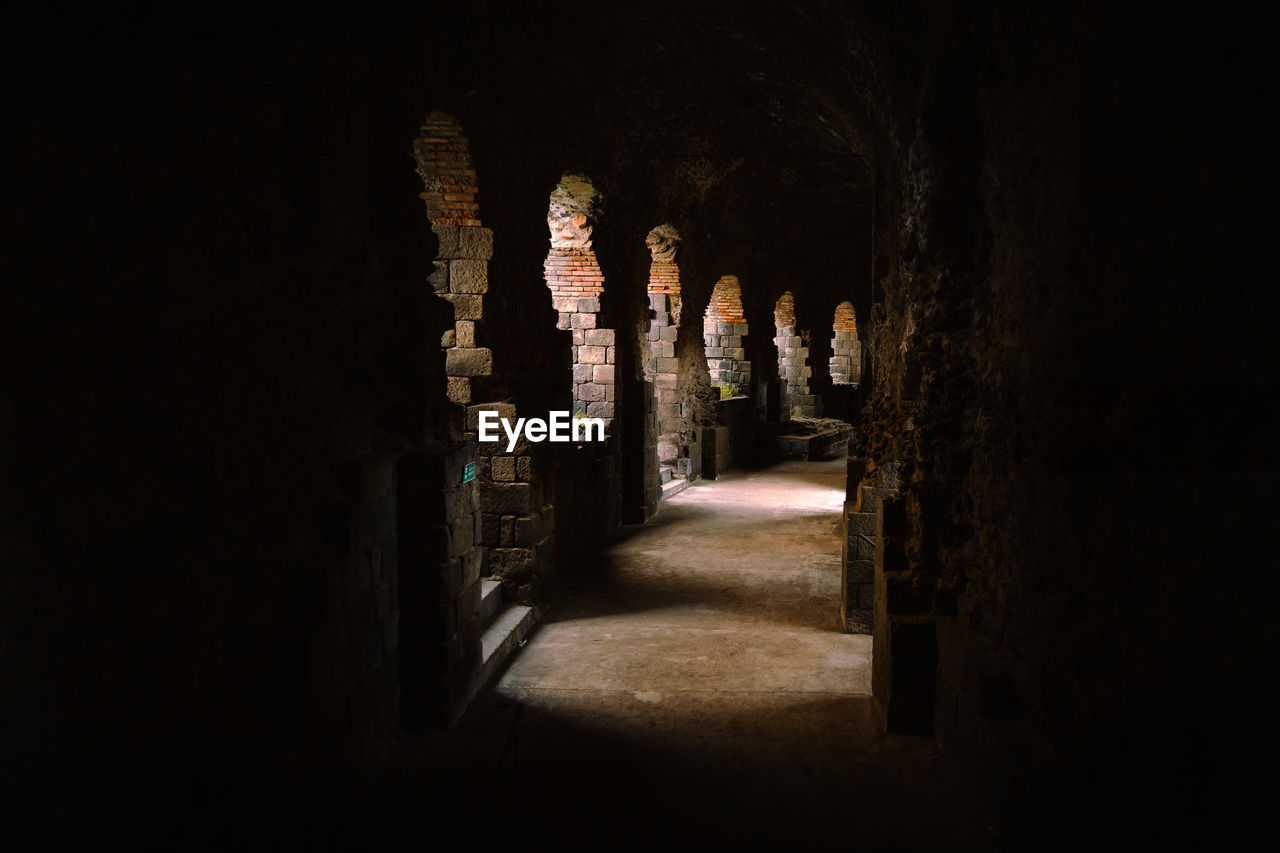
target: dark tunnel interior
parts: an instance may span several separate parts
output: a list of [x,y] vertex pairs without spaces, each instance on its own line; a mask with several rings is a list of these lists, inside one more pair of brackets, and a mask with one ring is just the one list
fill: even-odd
[[[1264,816],[1275,637],[1268,549],[1274,470],[1267,390],[1277,387],[1259,214],[1274,176],[1263,132],[1270,85],[1260,22],[1223,11],[965,2],[666,2],[589,7],[430,1],[409,9],[261,11],[179,8],[17,15],[6,58],[14,203],[5,207],[3,579],[0,594],[7,832],[40,850],[120,837],[148,847],[365,846],[386,835],[437,848],[468,829],[571,846],[653,838],[732,844],[864,842],[873,849],[1046,849],[1087,844],[1224,843]],[[819,625],[827,643],[860,643],[859,687],[782,706],[763,694],[664,719],[670,728],[623,736],[610,698],[571,714],[504,695],[567,631],[697,601],[726,608],[746,646],[766,615],[788,643]],[[531,418],[557,411],[604,422],[603,441],[482,443],[481,411]],[[812,571],[815,592],[769,586],[781,570]],[[827,441],[829,462],[800,464],[788,454]],[[753,678],[783,665],[762,651]],[[642,667],[644,644],[616,643]]]

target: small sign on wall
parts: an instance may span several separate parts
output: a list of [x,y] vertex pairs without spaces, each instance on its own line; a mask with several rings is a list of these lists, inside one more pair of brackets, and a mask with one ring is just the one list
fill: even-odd
[[475,471],[476,467],[475,462],[470,462],[465,464],[463,471],[462,481],[464,484],[475,479]]

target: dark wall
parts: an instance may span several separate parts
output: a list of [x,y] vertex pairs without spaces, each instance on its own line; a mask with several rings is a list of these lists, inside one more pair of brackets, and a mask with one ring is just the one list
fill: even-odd
[[[876,201],[887,322],[874,330],[877,383],[862,433],[873,458],[906,462],[906,554],[915,587],[934,590],[914,612],[938,622],[936,733],[967,779],[982,780],[1002,831],[1012,835],[1069,820],[1071,836],[1115,823],[1127,836],[1176,838],[1189,830],[1220,832],[1219,805],[1246,813],[1250,794],[1237,775],[1263,677],[1254,654],[1262,647],[1268,580],[1251,570],[1252,537],[1271,470],[1250,449],[1239,463],[1227,459],[1266,442],[1243,379],[1267,371],[1256,281],[1245,260],[1250,223],[1232,212],[1250,192],[1256,104],[1249,52],[1219,25],[1090,10],[1005,13],[955,6],[919,16],[916,63],[871,85],[870,97],[899,107],[874,132],[882,186]],[[923,410],[901,406],[913,396],[913,370],[923,378]]]

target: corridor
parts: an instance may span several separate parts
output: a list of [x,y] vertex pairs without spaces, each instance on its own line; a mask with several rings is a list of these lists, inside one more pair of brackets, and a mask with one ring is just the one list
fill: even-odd
[[844,459],[825,462],[788,462],[697,484],[666,502],[653,522],[624,529],[593,568],[570,579],[559,606],[548,615],[490,692],[477,701],[456,731],[475,784],[531,815],[556,815],[578,830],[626,826],[628,832],[676,832],[710,841],[874,841],[882,850],[943,842],[981,847],[985,832],[936,775],[930,740],[876,736],[870,692],[871,637],[839,632],[840,510],[844,495]]

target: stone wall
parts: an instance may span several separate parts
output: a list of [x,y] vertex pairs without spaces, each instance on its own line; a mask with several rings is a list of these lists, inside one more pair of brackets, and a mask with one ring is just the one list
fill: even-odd
[[861,380],[862,357],[861,344],[858,338],[856,320],[853,305],[847,301],[836,307],[833,328],[832,350],[833,354],[830,359],[830,372],[833,385],[858,385]]
[[617,404],[615,378],[617,356],[615,330],[597,328],[600,300],[604,287],[603,275],[588,242],[585,246],[552,246],[544,268],[546,282],[552,293],[552,303],[558,314],[557,327],[572,333],[572,377],[574,412],[605,419],[607,431],[614,417]]
[[705,314],[703,326],[705,350],[712,385],[737,388],[740,393],[746,393],[750,385],[751,367],[743,342],[749,330],[743,313],[739,283],[735,276],[726,276],[717,281]]
[[774,340],[778,353],[778,374],[784,390],[780,406],[787,416],[793,413],[800,416],[817,417],[822,415],[821,399],[810,393],[810,379],[813,371],[809,363],[809,331],[797,329],[796,324],[794,297],[788,291],[779,298],[774,310],[776,335]]

